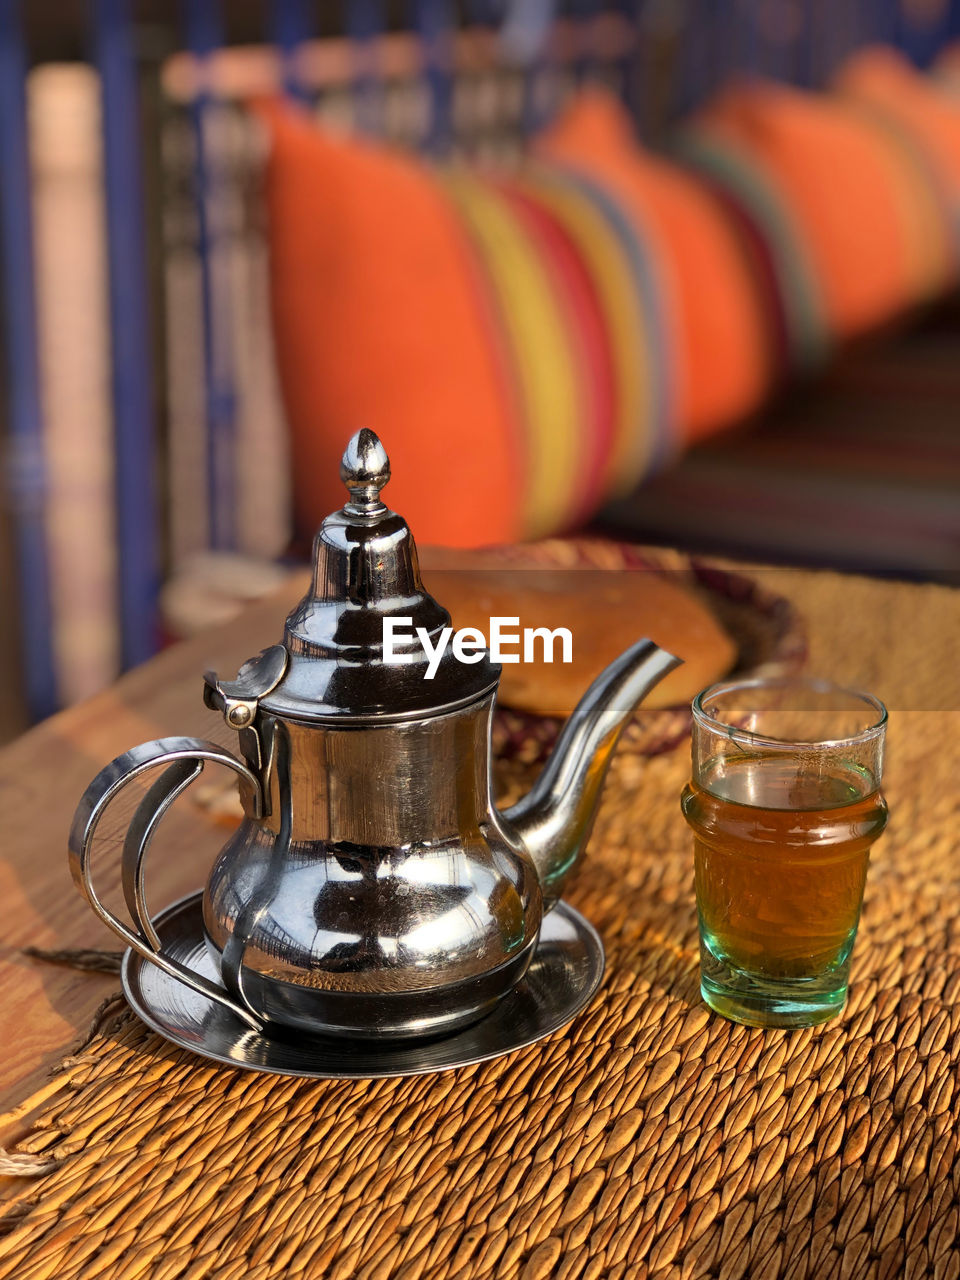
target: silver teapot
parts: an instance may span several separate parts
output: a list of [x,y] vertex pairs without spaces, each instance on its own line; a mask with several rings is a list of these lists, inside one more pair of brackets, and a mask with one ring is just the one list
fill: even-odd
[[[489,732],[501,668],[483,650],[468,665],[447,648],[427,680],[427,653],[414,629],[425,629],[434,644],[450,616],[424,589],[411,530],[379,497],[391,473],[379,438],[364,429],[350,441],[340,467],[350,500],[324,521],[315,539],[312,587],[287,619],[283,640],[244,664],[233,681],[206,673],[203,699],[237,734],[237,756],[202,738],[174,737],[146,743],[119,756],[94,778],[78,805],[69,840],[72,876],[96,913],[139,954],[267,1035],[285,1029],[347,1038],[412,1038],[448,1033],[481,1018],[520,981],[534,953],[544,913],[552,909],[587,842],[604,777],[624,724],[647,691],[680,662],[648,639],[639,640],[595,680],[570,718],[538,780],[524,800],[501,812],[492,803]],[[222,981],[222,987],[165,955],[144,901],[144,864],[158,821],[210,760],[238,774],[244,818],[215,861],[203,895],[203,929]],[[133,815],[122,846],[122,884],[132,929],[99,900],[89,875],[92,839],[106,807],[133,778],[164,765]],[[412,621],[407,638],[396,634],[386,661],[383,622],[401,617]]]

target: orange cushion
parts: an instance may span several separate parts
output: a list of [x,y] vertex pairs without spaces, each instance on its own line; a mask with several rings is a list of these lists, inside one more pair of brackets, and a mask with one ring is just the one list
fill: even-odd
[[410,515],[421,541],[463,545],[514,540],[523,534],[524,448],[515,393],[491,335],[492,318],[464,226],[443,191],[419,162],[366,142],[331,137],[292,106],[271,102],[257,105],[269,128],[271,147],[266,177],[276,354],[291,435],[295,521],[298,532],[307,537],[327,512],[343,504],[338,461],[348,437],[362,425],[377,431],[391,456],[394,474],[385,498],[393,508]]
[[838,102],[778,84],[755,82],[725,89],[704,111],[701,123],[727,137],[733,145],[743,148],[771,177],[801,231],[831,332],[843,340],[886,322],[914,301],[918,293],[916,249],[902,177],[887,138],[869,121]]
[[698,439],[753,411],[770,388],[773,364],[768,321],[743,243],[719,201],[704,184],[672,163],[655,157],[638,146],[628,113],[613,95],[599,88],[586,91],[538,141],[538,152],[576,167],[609,185],[643,227],[666,279],[669,333],[667,339],[677,364],[676,415],[679,431],[686,440]]
[[927,225],[924,242],[934,293],[956,281],[960,254],[960,97],[947,79],[923,76],[898,51],[879,46],[857,52],[843,64],[835,79],[837,92],[875,118],[887,131],[920,175],[915,187],[928,193]]
[[920,73],[896,50],[883,46],[876,46],[858,51],[845,62],[835,77],[835,86],[841,93],[867,105],[900,131],[925,157],[956,215],[960,210],[960,102],[934,80]]

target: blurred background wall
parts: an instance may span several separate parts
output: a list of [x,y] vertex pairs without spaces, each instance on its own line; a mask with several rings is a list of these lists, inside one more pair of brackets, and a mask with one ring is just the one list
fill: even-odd
[[[779,99],[725,101],[726,88],[741,82],[779,84],[804,95],[835,93],[838,73],[859,50],[885,44],[948,104],[958,100],[951,46],[960,31],[960,4],[939,0],[655,0],[602,3],[597,0],[421,0],[409,3],[212,0],[0,0],[0,197],[2,201],[0,413],[4,442],[0,531],[0,658],[8,675],[0,688],[0,736],[98,689],[177,634],[220,618],[279,581],[290,556],[302,551],[290,504],[296,465],[271,316],[271,244],[263,188],[268,136],[247,105],[262,93],[286,95],[336,135],[365,133],[430,159],[518,171],[528,138],[554,121],[587,85],[602,84],[627,108],[644,151],[687,166],[678,138],[704,113],[777,169],[764,140],[781,118]],[[915,323],[879,356],[854,353],[802,390],[788,379],[772,409],[750,408],[751,433],[717,436],[673,464],[689,443],[680,425],[647,487],[559,522],[564,527],[598,518],[618,534],[704,549],[954,580],[958,347],[952,267],[939,273],[921,309],[912,297],[899,309]],[[830,523],[836,508],[875,512],[923,431],[938,480],[919,477],[900,531],[875,556]],[[883,473],[871,489],[849,487],[866,430],[891,442]],[[783,510],[799,505],[790,529],[764,525],[758,493]],[[944,107],[944,154],[960,146],[960,108]],[[960,235],[960,201],[944,194],[945,221]],[[822,463],[799,489],[797,463],[818,454]],[[917,520],[942,508],[934,535],[916,533]],[[908,124],[897,145],[924,151]],[[802,118],[784,105],[783,137]],[[903,322],[875,325],[888,338]],[[829,510],[824,494],[844,490]],[[878,547],[879,531],[858,539]]]

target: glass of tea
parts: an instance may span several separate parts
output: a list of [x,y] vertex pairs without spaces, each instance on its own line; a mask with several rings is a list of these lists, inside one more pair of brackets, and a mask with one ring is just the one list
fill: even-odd
[[699,920],[702,996],[710,1007],[734,1021],[756,1026],[801,1027],[824,1021],[842,1010],[846,997],[850,959],[857,930],[871,845],[886,825],[887,809],[880,790],[887,711],[876,697],[817,680],[800,677],[720,683],[700,693],[693,702],[692,778],[682,794],[682,811],[694,834],[696,896]]

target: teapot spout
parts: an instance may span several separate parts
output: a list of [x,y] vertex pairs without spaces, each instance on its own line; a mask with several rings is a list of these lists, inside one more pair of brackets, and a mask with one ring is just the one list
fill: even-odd
[[501,815],[526,848],[539,874],[545,911],[559,900],[565,880],[586,846],[592,827],[604,779],[624,725],[638,704],[661,679],[683,661],[644,638],[622,654],[596,678],[570,716],[538,780],[527,795]]

